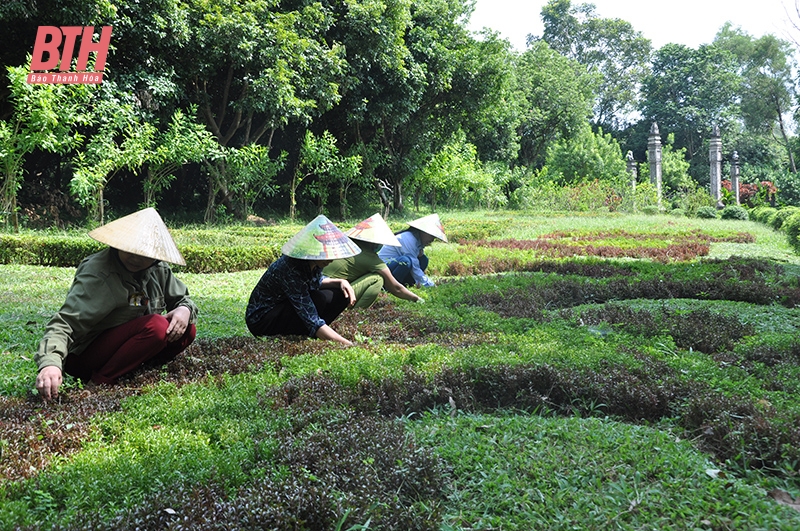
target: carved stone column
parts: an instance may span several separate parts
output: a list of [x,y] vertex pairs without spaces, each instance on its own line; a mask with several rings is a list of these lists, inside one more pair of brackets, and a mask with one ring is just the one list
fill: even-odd
[[633,152],[629,150],[626,156],[627,170],[631,178],[632,191],[635,193],[638,176],[638,165],[634,158]]
[[662,201],[662,147],[659,130],[656,122],[653,122],[651,128],[648,140],[648,157],[651,183],[656,187],[658,206],[661,209]]
[[734,151],[732,155],[731,168],[731,185],[735,198],[735,202],[737,206],[741,204],[740,201],[740,195],[739,176],[740,172],[739,161],[739,156],[737,151]]
[[716,123],[713,127],[709,145],[710,175],[710,192],[713,199],[715,200],[717,208],[721,208],[724,206],[721,200],[721,176],[722,146],[719,127]]

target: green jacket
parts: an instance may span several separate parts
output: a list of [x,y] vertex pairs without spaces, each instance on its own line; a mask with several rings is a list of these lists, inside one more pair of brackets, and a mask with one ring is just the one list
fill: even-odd
[[135,274],[128,271],[120,261],[115,249],[108,248],[85,258],[78,267],[64,304],[48,323],[35,358],[39,370],[47,366],[56,366],[63,370],[63,362],[67,355],[79,355],[101,332],[120,325],[146,314],[169,312],[179,306],[185,306],[191,310],[191,322],[196,322],[197,308],[190,298],[187,287],[174,276],[169,265],[164,262],[157,262],[149,268]]

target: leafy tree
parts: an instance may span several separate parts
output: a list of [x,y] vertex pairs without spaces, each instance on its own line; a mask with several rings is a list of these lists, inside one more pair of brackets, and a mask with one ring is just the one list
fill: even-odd
[[[135,173],[144,165],[150,155],[157,132],[156,127],[142,120],[136,113],[132,105],[121,101],[113,96],[94,98],[90,110],[93,118],[92,131],[86,146],[76,153],[73,159],[74,173],[69,185],[71,193],[81,206],[89,209],[94,219],[102,225],[105,217],[104,191],[109,181],[123,170]],[[103,90],[108,94],[108,84],[104,83]]]
[[290,203],[290,219],[294,220],[296,215],[297,193],[298,188],[306,181],[316,177],[314,181],[309,184],[311,195],[317,199],[320,212],[324,207],[328,186],[333,183],[346,189],[360,174],[361,157],[357,155],[347,157],[341,156],[334,137],[329,131],[325,131],[322,136],[317,137],[311,131],[307,131],[301,146],[298,162],[289,185]]
[[427,194],[430,198],[431,207],[434,212],[437,206],[437,197],[442,196],[449,200],[449,206],[464,199],[472,188],[480,181],[478,176],[482,174],[477,156],[477,151],[474,145],[467,143],[464,132],[458,132],[450,142],[413,175],[411,182],[416,191],[415,196],[415,207],[419,209],[419,200],[422,194]]
[[598,133],[593,133],[588,123],[572,138],[559,140],[548,148],[546,164],[550,178],[558,184],[564,186],[596,181],[623,181],[627,179],[627,168],[619,144],[608,133],[604,134],[601,128]]
[[667,44],[656,52],[651,74],[646,77],[643,86],[644,101],[642,107],[642,113],[647,124],[657,122],[660,130],[674,133],[676,148],[686,148],[691,162],[695,179],[708,170],[707,139],[714,124],[718,124],[723,133],[729,129],[739,115],[737,99],[741,78],[737,75],[735,58],[731,53],[714,45],[701,45],[697,50],[678,44]]
[[521,118],[519,129],[520,143],[519,164],[526,166],[541,166],[548,146],[559,139],[568,139],[582,131],[591,113],[592,91],[598,82],[597,75],[587,73],[583,67],[575,61],[567,58],[552,50],[545,41],[536,41],[520,57],[517,64],[517,77],[521,93],[524,98],[524,112]]
[[595,6],[590,3],[572,5],[570,0],[550,0],[541,10],[544,29],[541,39],[548,43],[552,49],[586,66],[589,72],[599,74],[600,82],[595,91],[593,124],[608,130],[620,130],[630,121],[638,106],[638,90],[649,69],[651,43],[627,21],[616,19],[608,19],[597,16]]
[[372,178],[363,171],[363,160],[361,155],[357,153],[355,149],[351,149],[350,153],[340,158],[338,166],[333,174],[334,179],[333,183],[338,193],[338,202],[340,210],[339,214],[340,218],[344,219],[349,215],[350,209],[350,204],[348,200],[348,195],[352,188],[365,190],[368,189]]
[[[386,212],[390,209],[403,211],[405,190],[409,177],[435,155],[449,140],[454,132],[462,128],[485,139],[486,154],[509,153],[515,149],[514,120],[501,123],[508,113],[491,116],[485,111],[493,105],[499,109],[512,86],[507,65],[511,56],[495,57],[493,52],[505,49],[497,39],[478,44],[464,27],[472,6],[460,0],[425,0],[413,2],[409,0],[354,0],[335,4],[338,20],[328,34],[329,38],[343,44],[348,65],[342,87],[342,101],[322,118],[327,128],[344,141],[342,150],[351,147],[376,154],[366,165],[374,169],[374,185]],[[493,136],[488,130],[492,123],[499,125]]]
[[37,150],[54,152],[63,154],[81,144],[83,138],[76,126],[87,122],[86,104],[93,89],[86,85],[73,84],[63,85],[39,85],[26,83],[27,71],[26,67],[7,67],[9,85],[14,111],[8,120],[0,120],[0,162],[2,169],[0,188],[0,213],[6,215],[6,222],[11,222],[16,231],[19,227],[17,208],[17,194],[23,182],[23,166],[26,156]]
[[283,151],[277,159],[270,158],[268,147],[258,144],[251,144],[238,148],[229,148],[225,149],[226,163],[226,168],[228,172],[227,180],[229,184],[229,189],[234,198],[241,202],[241,211],[249,214],[253,214],[253,206],[259,198],[273,196],[278,191],[274,180],[279,171],[283,169],[286,161],[287,153]]
[[790,172],[797,173],[788,130],[787,120],[796,104],[798,95],[794,81],[796,68],[793,58],[795,51],[789,43],[769,34],[755,39],[739,28],[733,28],[728,22],[718,33],[714,42],[718,46],[731,52],[737,59],[743,80],[741,95],[741,110],[746,128],[756,134],[772,135],[774,131],[778,132],[788,156]]
[[491,31],[485,31],[482,35],[481,40],[472,47],[470,52],[471,60],[462,62],[464,69],[464,75],[459,76],[454,88],[457,93],[469,94],[478,90],[482,92],[463,100],[464,105],[461,110],[462,122],[461,128],[472,145],[476,146],[478,158],[483,161],[497,161],[512,164],[516,159],[520,149],[519,138],[519,123],[524,111],[524,98],[519,89],[515,65],[517,54],[511,51],[509,43]]
[[[260,143],[272,149],[275,134],[291,124],[305,127],[340,100],[339,88],[344,64],[342,57],[344,50],[338,43],[325,41],[325,33],[334,22],[331,12],[321,3],[276,2],[269,0],[189,0],[179,5],[187,39],[178,39],[179,48],[170,63],[181,81],[181,93],[197,105],[204,122],[222,147],[234,147]],[[219,193],[221,202],[239,218],[245,215],[232,199],[225,156],[214,160],[209,169],[207,220]]]
[[74,159],[74,173],[70,183],[70,191],[81,205],[90,209],[98,222],[103,223],[105,212],[104,190],[111,179],[123,171],[143,175],[143,205],[154,206],[160,194],[169,187],[180,167],[191,162],[218,161],[224,157],[222,150],[209,131],[202,125],[192,120],[193,109],[189,109],[189,114],[176,110],[165,130],[160,132],[154,124],[147,121],[139,114],[131,103],[124,103],[114,94],[108,94],[108,84],[104,84],[105,97],[98,100],[91,110],[95,127],[84,150],[78,152]]
[[190,117],[195,114],[191,108],[189,114],[176,109],[166,131],[159,135],[155,139],[145,158],[144,200],[144,206],[154,206],[160,193],[167,188],[175,178],[174,173],[182,166],[191,162],[198,163],[214,156],[215,152],[219,150],[219,146],[211,134],[203,125],[196,122]]

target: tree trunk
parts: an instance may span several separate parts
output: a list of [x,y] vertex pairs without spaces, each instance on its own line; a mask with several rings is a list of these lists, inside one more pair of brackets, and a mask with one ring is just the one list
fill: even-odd
[[403,212],[404,208],[402,192],[402,179],[393,178],[393,209],[398,212]]
[[786,147],[788,152],[790,164],[790,169],[792,173],[797,173],[797,169],[795,163],[794,157],[792,152],[791,145],[785,130],[785,125],[783,121],[779,106],[777,106],[777,113],[780,130]]
[[290,190],[289,188],[290,196],[290,207],[289,211],[290,219],[292,222],[295,220],[296,212],[296,200],[297,178],[296,171],[292,177],[290,183]]
[[217,183],[212,170],[209,170],[208,177],[208,191],[207,202],[204,217],[204,223],[209,224],[214,221],[215,209],[215,197],[218,190]]
[[16,195],[12,198],[11,211],[13,220],[13,224],[14,232],[17,233],[19,232],[19,222],[18,215],[17,200]]

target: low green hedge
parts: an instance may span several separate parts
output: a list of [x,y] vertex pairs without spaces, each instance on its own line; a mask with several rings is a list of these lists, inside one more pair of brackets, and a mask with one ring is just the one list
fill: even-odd
[[80,238],[61,236],[39,235],[0,235],[0,263],[7,264],[41,265],[55,267],[76,267],[84,257],[103,249],[105,245],[89,238]]
[[768,219],[767,224],[775,230],[781,230],[783,224],[787,218],[796,213],[800,212],[800,208],[793,206],[787,206],[781,208],[772,214]]
[[750,213],[750,219],[764,224],[768,224],[769,219],[773,214],[777,212],[777,208],[766,206],[760,206],[753,209]]
[[787,235],[787,240],[796,252],[800,252],[800,212],[797,212],[786,218],[782,225],[782,228]]
[[188,245],[179,248],[187,264],[183,267],[177,266],[173,269],[177,271],[186,271],[194,273],[206,273],[231,272],[258,269],[264,269],[279,257],[281,253],[279,243],[268,246],[237,246],[229,247]]
[[696,216],[697,218],[708,219],[717,219],[718,217],[717,209],[712,206],[703,206],[697,209]]
[[[87,256],[103,249],[105,245],[90,238],[42,235],[0,235],[0,264],[40,265],[54,267],[75,267]],[[190,244],[178,246],[186,262],[187,266],[175,266],[174,270],[199,273],[231,272],[265,268],[280,256],[280,243],[269,243],[264,245],[239,245],[235,246]]]
[[743,207],[736,205],[729,205],[724,207],[720,213],[720,219],[728,219],[741,220],[746,221],[750,219],[747,210]]

